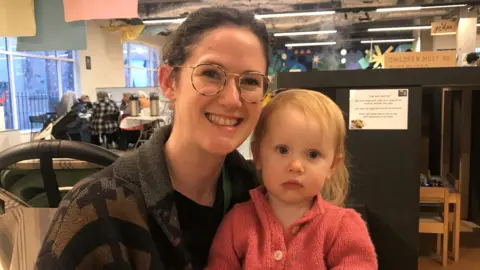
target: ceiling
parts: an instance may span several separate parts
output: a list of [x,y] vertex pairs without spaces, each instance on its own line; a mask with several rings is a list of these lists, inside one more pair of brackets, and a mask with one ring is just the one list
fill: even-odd
[[[412,32],[381,32],[375,33],[366,31],[368,28],[422,25],[428,25],[435,20],[456,18],[459,13],[459,8],[450,8],[428,9],[414,11],[381,13],[375,11],[378,7],[441,5],[459,4],[480,5],[480,1],[476,0],[471,1],[451,0],[316,0],[250,0],[246,1],[224,0],[139,0],[139,14],[142,19],[185,17],[190,13],[202,7],[221,6],[228,6],[243,10],[248,10],[258,14],[286,12],[312,11],[330,9],[336,10],[335,14],[323,16],[317,16],[263,19],[271,33],[280,32],[314,31],[334,29],[338,31],[334,36],[322,35],[290,37],[276,37],[274,43],[281,44],[291,41],[299,42],[303,41],[335,39],[343,41],[385,37],[392,38],[401,38],[412,37]],[[176,28],[177,24],[163,24],[146,27],[149,34],[168,34]]]

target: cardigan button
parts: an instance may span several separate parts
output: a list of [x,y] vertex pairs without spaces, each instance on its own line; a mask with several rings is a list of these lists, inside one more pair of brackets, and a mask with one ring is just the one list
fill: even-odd
[[282,251],[278,250],[274,252],[273,256],[275,260],[279,261],[283,258],[283,254]]

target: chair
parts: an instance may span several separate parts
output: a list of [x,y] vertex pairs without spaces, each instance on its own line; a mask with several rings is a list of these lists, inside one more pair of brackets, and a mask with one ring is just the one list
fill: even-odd
[[42,129],[46,121],[46,116],[44,115],[41,115],[37,116],[29,116],[31,134],[30,137],[30,141],[32,141],[37,133],[35,130],[39,129],[40,131]]
[[449,223],[449,189],[445,187],[422,187],[420,190],[420,201],[423,203],[439,203],[443,204],[443,215],[439,215],[438,213],[421,213],[419,220],[419,233],[432,233],[437,234],[437,255],[441,255],[442,259],[442,265],[447,266],[448,256]]

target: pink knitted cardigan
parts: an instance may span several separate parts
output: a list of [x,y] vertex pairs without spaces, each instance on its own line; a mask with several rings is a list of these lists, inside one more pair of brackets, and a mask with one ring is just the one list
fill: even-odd
[[225,218],[218,230],[210,251],[209,263],[206,269],[218,270],[251,269],[288,269],[297,270],[306,269],[363,270],[378,269],[376,254],[364,221],[354,210],[337,207],[321,199],[317,199],[312,208],[300,219],[293,224],[285,231],[275,217],[265,195],[265,189],[261,187],[250,191],[252,199],[248,202],[236,205]]

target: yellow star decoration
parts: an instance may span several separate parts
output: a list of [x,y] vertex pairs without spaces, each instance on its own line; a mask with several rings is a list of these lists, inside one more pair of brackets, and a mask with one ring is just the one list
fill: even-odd
[[394,48],[391,46],[382,54],[380,47],[377,45],[375,45],[374,48],[375,48],[375,52],[371,52],[368,50],[365,51],[366,55],[369,55],[369,62],[371,63],[375,63],[373,68],[377,68],[381,65],[383,68],[384,64],[384,57],[386,53],[390,53]]
[[319,57],[318,56],[314,56],[313,59],[313,63],[319,63]]

